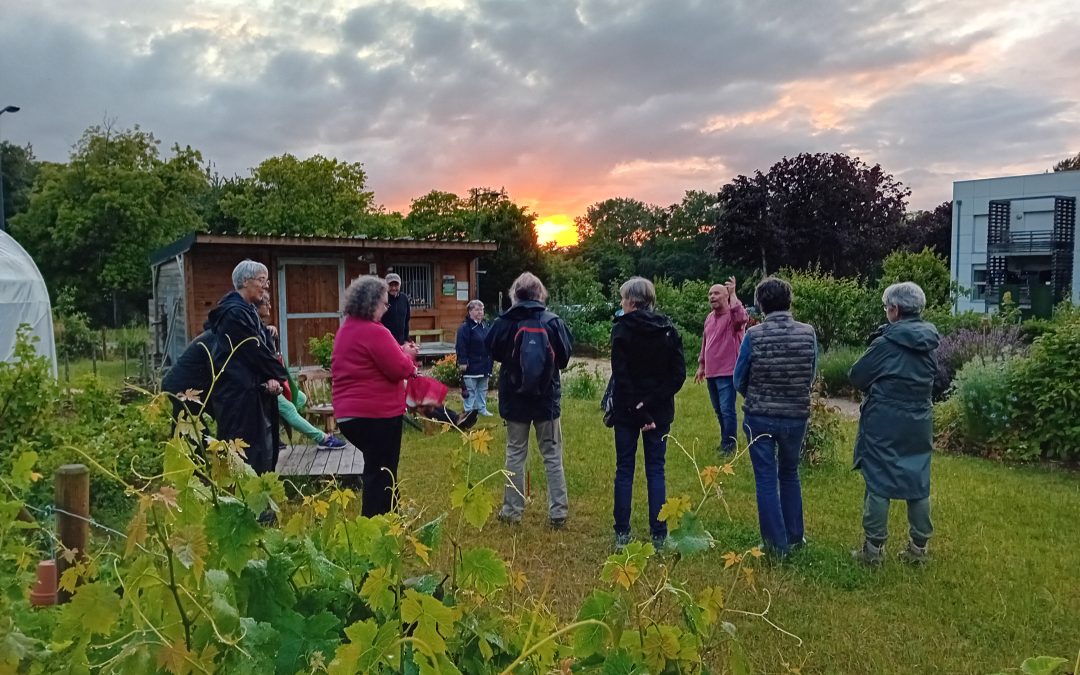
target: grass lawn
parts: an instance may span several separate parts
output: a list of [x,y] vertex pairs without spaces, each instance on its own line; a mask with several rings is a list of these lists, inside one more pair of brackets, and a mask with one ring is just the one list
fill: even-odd
[[[768,617],[803,640],[802,644],[750,616],[735,622],[757,672],[786,672],[783,662],[802,667],[802,673],[989,673],[1016,666],[1027,656],[1047,654],[1076,659],[1080,637],[1080,474],[1035,467],[1017,468],[973,458],[939,455],[933,462],[932,495],[936,536],[931,540],[932,562],[923,569],[908,568],[895,560],[895,552],[907,541],[904,505],[894,502],[890,523],[889,560],[880,570],[867,570],[851,560],[848,551],[861,542],[862,478],[848,469],[849,456],[835,457],[823,466],[802,472],[808,547],[782,564],[758,563],[756,589],[739,590],[729,604],[747,610],[764,609],[767,588],[774,600]],[[564,400],[562,421],[571,512],[565,531],[548,530],[543,467],[535,453],[529,453],[533,492],[522,527],[514,528],[491,520],[471,543],[494,547],[528,577],[535,593],[547,588],[548,602],[565,620],[573,617],[580,602],[599,582],[599,569],[612,550],[611,512],[614,459],[612,432],[601,424],[597,401]],[[715,500],[706,507],[705,524],[719,542],[716,550],[679,562],[674,577],[691,581],[692,590],[730,582],[721,557],[726,551],[743,551],[759,543],[752,471],[747,457],[736,462],[736,475],[725,477],[727,509]],[[447,450],[461,440],[453,434],[405,434],[400,475],[404,497],[437,513],[449,509]],[[719,433],[704,386],[688,383],[678,397],[678,417],[671,433],[689,448],[697,441],[700,464],[717,463],[710,452]],[[700,495],[693,466],[674,444],[669,444],[667,467],[668,497]],[[495,435],[491,454],[480,459],[478,477],[502,467],[506,431],[497,418],[480,419]],[[633,533],[647,537],[645,488],[640,458],[634,496]],[[856,425],[845,425],[850,449]]]

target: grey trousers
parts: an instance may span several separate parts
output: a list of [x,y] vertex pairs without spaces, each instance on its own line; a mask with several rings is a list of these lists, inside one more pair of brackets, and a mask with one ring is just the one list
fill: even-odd
[[[890,500],[866,490],[864,499],[863,518],[863,526],[866,539],[875,545],[879,545],[887,539],[888,533],[888,516]],[[916,545],[924,546],[933,533],[933,527],[930,516],[930,501],[928,497],[923,499],[906,500],[909,525],[909,536]]]
[[563,465],[563,445],[560,418],[552,420],[532,422],[522,422],[506,421],[507,431],[506,470],[513,474],[506,485],[500,515],[505,519],[520,520],[525,507],[525,468],[529,442],[529,428],[534,425],[536,438],[546,471],[549,508],[549,519],[565,519],[568,514],[568,497]]

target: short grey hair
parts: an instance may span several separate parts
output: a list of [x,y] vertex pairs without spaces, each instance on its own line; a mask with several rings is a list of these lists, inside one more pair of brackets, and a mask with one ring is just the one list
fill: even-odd
[[484,309],[484,303],[478,299],[474,299],[469,301],[466,308],[467,313],[473,311],[471,310],[477,307]]
[[232,282],[235,290],[240,291],[248,281],[256,278],[261,274],[266,274],[268,277],[268,269],[264,264],[250,259],[245,259],[236,265],[232,273]]
[[921,314],[926,305],[926,297],[924,292],[915,282],[900,282],[888,286],[883,293],[882,300],[884,305],[897,307],[901,316],[917,316]]
[[377,276],[371,275],[363,275],[354,280],[345,291],[344,311],[346,315],[362,319],[373,320],[377,309],[382,301],[382,296],[387,293],[387,284],[385,280]]
[[511,285],[508,293],[513,303],[531,300],[543,303],[547,301],[548,293],[544,285],[537,276],[527,271],[517,277]]
[[630,302],[637,310],[651,310],[655,307],[656,299],[656,292],[654,284],[649,280],[639,276],[636,276],[629,279],[621,285],[619,289],[620,297]]

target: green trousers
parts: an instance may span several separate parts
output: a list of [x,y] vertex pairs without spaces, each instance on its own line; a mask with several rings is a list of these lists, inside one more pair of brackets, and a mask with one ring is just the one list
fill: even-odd
[[296,403],[290,402],[283,394],[279,394],[277,398],[278,409],[282,420],[291,427],[306,436],[316,444],[321,443],[324,439],[326,434],[308,422],[300,412],[306,404],[307,399],[302,391],[294,390],[294,396]]
[[[863,526],[866,539],[874,545],[882,545],[888,537],[888,520],[890,499],[874,494],[868,488],[865,493],[863,513]],[[930,498],[906,500],[909,525],[909,536],[914,543],[919,546],[924,546],[933,533],[933,527],[930,516]]]

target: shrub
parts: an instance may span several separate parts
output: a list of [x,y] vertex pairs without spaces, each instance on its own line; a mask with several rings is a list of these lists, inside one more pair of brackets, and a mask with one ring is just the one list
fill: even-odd
[[1012,360],[1001,358],[979,358],[967,362],[956,375],[954,382],[954,394],[959,410],[959,423],[965,448],[985,454],[999,455],[1010,452],[1010,425],[1015,414],[1016,395],[1010,391],[1011,383],[1011,370],[1016,366]]
[[130,359],[142,354],[143,347],[149,343],[150,339],[149,331],[145,325],[133,323],[125,327],[112,332],[112,336],[115,346],[114,358],[122,357],[126,353]]
[[1012,374],[1010,400],[1016,401],[1017,413],[1015,424],[1020,436],[1032,446],[1034,452],[1048,458],[1067,459],[1080,459],[1080,362],[1080,318],[1065,316],[1053,329],[1039,338],[1031,348],[1030,357],[1019,361]]
[[919,285],[925,293],[928,307],[948,307],[951,303],[955,286],[951,279],[951,274],[946,260],[927,247],[920,252],[895,251],[885,258],[881,277],[879,281],[879,294],[891,284],[901,282],[913,282]]
[[816,391],[811,401],[811,412],[804,442],[802,460],[811,466],[819,466],[838,456],[843,449],[844,438],[843,429],[843,416],[839,408],[828,404]]
[[431,368],[430,373],[431,377],[452,388],[456,387],[460,388],[463,383],[462,374],[458,366],[455,354],[450,354],[436,362]]
[[818,372],[824,394],[828,396],[839,396],[854,395],[856,391],[851,384],[849,378],[849,370],[864,352],[863,348],[851,346],[837,346],[826,351],[819,356],[818,363]]
[[923,319],[935,325],[941,336],[947,336],[960,330],[977,330],[1001,324],[1000,318],[996,315],[977,312],[970,310],[953,314],[950,307],[933,307],[926,310],[923,314]]
[[811,324],[815,328],[821,348],[828,350],[835,345],[863,345],[867,337],[884,319],[880,301],[858,279],[838,278],[818,270],[796,272],[788,270],[781,274],[793,286],[793,315],[797,320]]
[[584,400],[598,400],[602,391],[607,382],[595,367],[591,372],[585,369],[584,363],[578,363],[570,366],[563,376],[562,392],[570,398]]
[[335,333],[328,333],[321,337],[315,337],[309,338],[308,343],[309,352],[319,365],[326,369],[330,369],[334,342]]
[[991,359],[1006,358],[1026,353],[1027,348],[1023,341],[1020,327],[1015,325],[1007,326],[986,325],[979,329],[963,329],[942,338],[936,351],[937,369],[935,376],[934,391],[935,398],[941,398],[947,393],[957,372],[963,365],[976,358]]

